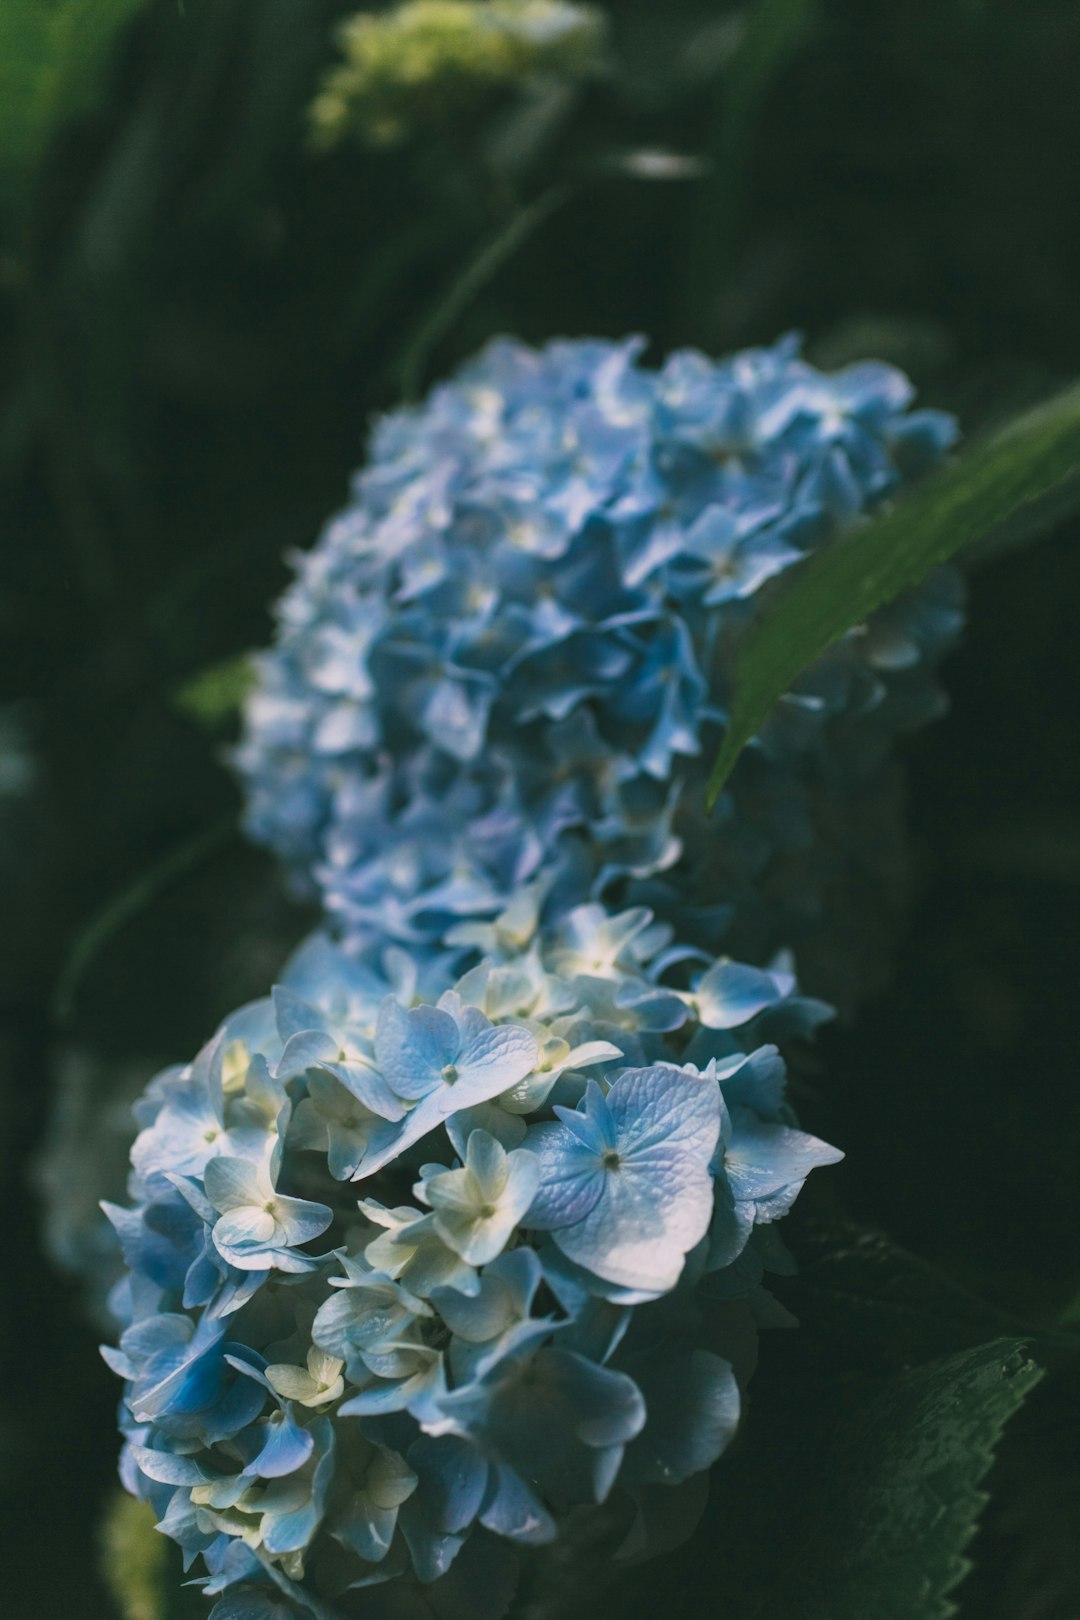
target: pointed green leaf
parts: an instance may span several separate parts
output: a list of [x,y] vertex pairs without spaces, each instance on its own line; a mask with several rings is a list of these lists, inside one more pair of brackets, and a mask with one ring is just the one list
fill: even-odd
[[767,1570],[745,1586],[731,1620],[757,1620],[784,1613],[814,1620],[940,1620],[957,1612],[950,1596],[969,1567],[966,1552],[987,1494],[980,1488],[1004,1425],[1042,1376],[1024,1353],[1022,1339],[999,1338],[881,1379],[864,1379],[818,1392],[808,1431],[779,1437],[791,1448],[778,1456],[775,1441],[767,1448],[772,1463],[798,1469],[803,1446],[801,1489],[789,1515],[774,1498],[778,1532]]
[[926,481],[886,515],[860,526],[841,542],[798,565],[748,634],[740,657],[732,712],[706,795],[712,808],[744,746],[757,732],[774,704],[827,648],[857,624],[967,546],[991,547],[1020,533],[1030,539],[1034,525],[1055,521],[1080,502],[1080,387],[1074,387],[1040,407],[1026,413]]
[[[950,1596],[968,1569],[966,1552],[987,1497],[982,1486],[1003,1428],[1043,1374],[1024,1353],[1026,1337],[1006,1315],[970,1295],[875,1232],[833,1223],[805,1227],[798,1247],[802,1273],[783,1290],[802,1327],[790,1344],[795,1375],[767,1358],[747,1433],[747,1469],[771,1476],[778,1534],[764,1561],[751,1536],[740,1587],[747,1595],[730,1620],[761,1620],[780,1612],[815,1620],[944,1620],[956,1611]],[[718,1504],[771,1488],[763,1477],[753,1486],[733,1468]]]

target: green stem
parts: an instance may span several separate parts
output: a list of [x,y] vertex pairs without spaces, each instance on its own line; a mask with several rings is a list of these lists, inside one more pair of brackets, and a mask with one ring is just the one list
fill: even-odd
[[230,815],[174,849],[150,870],[126,887],[93,916],[77,935],[61,972],[53,995],[52,1010],[55,1022],[62,1028],[70,1023],[77,995],[87,971],[112,939],[125,925],[147,907],[168,887],[224,848],[236,832],[236,819]]
[[405,351],[400,365],[400,392],[406,401],[414,400],[420,393],[428,360],[435,347],[450,330],[463,312],[499,271],[542,225],[558,211],[573,194],[574,187],[560,181],[518,212],[486,242],[423,320]]

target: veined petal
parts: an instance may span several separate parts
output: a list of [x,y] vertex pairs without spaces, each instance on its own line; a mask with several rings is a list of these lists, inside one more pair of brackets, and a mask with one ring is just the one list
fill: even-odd
[[605,1173],[597,1156],[573,1141],[560,1124],[542,1123],[530,1129],[526,1136],[526,1147],[539,1161],[539,1181],[533,1200],[522,1219],[522,1225],[534,1230],[551,1230],[567,1226],[583,1219],[596,1204],[604,1191]]

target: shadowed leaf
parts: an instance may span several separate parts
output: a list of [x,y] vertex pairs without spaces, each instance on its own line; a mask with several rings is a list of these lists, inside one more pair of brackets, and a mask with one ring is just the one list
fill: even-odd
[[773,705],[809,665],[846,632],[967,546],[994,547],[999,536],[1032,538],[1037,520],[1057,521],[1064,515],[1066,494],[1073,505],[1080,497],[1080,387],[1074,387],[1039,408],[1027,412],[947,468],[934,475],[885,516],[862,525],[841,542],[792,569],[789,581],[748,634],[740,659],[731,716],[707,791],[708,806],[713,807],[743,747],[754,737]]

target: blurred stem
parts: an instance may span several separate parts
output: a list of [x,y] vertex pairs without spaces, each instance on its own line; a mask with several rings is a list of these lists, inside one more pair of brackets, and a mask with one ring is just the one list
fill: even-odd
[[399,382],[401,395],[406,402],[417,398],[422,388],[427,364],[433,350],[452,328],[462,313],[513,256],[573,195],[575,186],[559,181],[520,210],[492,236],[443,294],[421,323],[406,349],[400,363]]
[[23,303],[26,372],[30,380],[31,397],[36,399],[51,488],[60,521],[67,538],[87,608],[99,621],[107,623],[117,606],[118,579],[110,541],[98,514],[85,474],[84,460],[72,402],[72,380],[65,370],[56,332],[57,317],[47,301],[28,285]]
[[148,907],[164,890],[225,847],[237,832],[236,816],[230,815],[174,849],[154,866],[125,888],[92,917],[76,937],[56,985],[52,1007],[54,1021],[62,1028],[70,1022],[78,992],[86,973],[114,936],[133,918]]
[[719,338],[719,307],[735,268],[742,203],[762,106],[774,84],[804,44],[817,18],[817,0],[754,0],[747,8],[741,37],[720,83],[706,147],[710,159],[708,184],[696,200],[691,222],[683,296],[685,314],[704,340]]
[[338,335],[340,342],[355,346],[369,337],[385,320],[387,298],[397,290],[402,279],[427,255],[444,246],[449,231],[446,217],[423,213],[408,226],[402,225],[380,253],[374,257],[364,271],[345,309]]

